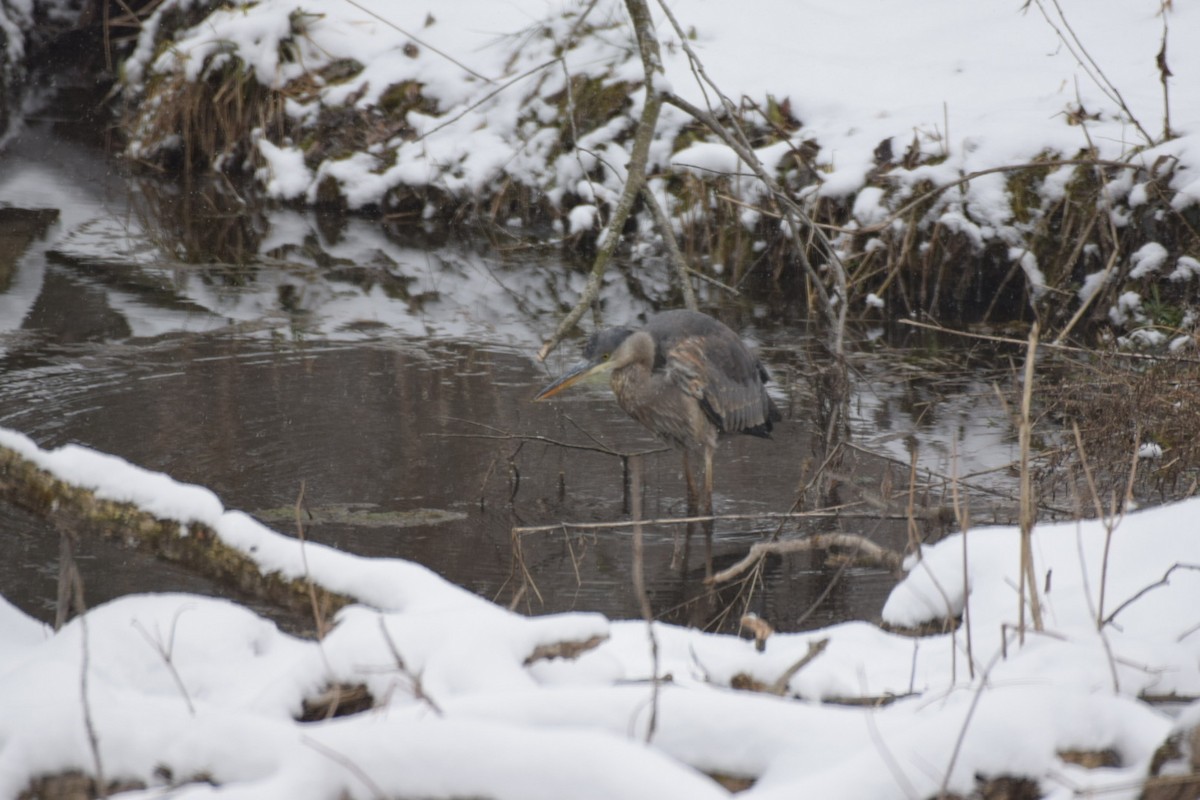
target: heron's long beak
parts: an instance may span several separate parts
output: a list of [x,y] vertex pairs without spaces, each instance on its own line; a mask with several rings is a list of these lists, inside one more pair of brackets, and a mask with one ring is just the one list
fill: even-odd
[[612,361],[601,361],[596,364],[585,360],[575,364],[564,375],[545,387],[534,397],[534,401],[540,401],[554,396],[583,380],[589,377],[606,371],[612,367]]

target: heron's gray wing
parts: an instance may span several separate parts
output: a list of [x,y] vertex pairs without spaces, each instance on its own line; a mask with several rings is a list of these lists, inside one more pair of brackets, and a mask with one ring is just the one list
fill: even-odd
[[731,331],[724,329],[701,336],[686,336],[676,339],[665,355],[665,373],[686,393],[695,398],[711,422],[722,432],[744,432],[765,435],[778,415],[763,386],[759,363]]

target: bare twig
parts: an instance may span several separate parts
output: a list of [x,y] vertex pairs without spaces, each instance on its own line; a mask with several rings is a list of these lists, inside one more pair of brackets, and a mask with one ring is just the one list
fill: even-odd
[[970,679],[974,681],[975,675],[970,608],[970,588],[968,546],[968,536],[970,525],[970,508],[961,504],[959,494],[957,438],[952,440],[953,478],[951,485],[953,505],[962,540],[963,606],[963,625],[965,632],[966,652]]
[[[1107,222],[1109,235],[1112,243],[1112,250],[1095,290],[1085,297],[1067,324],[1055,339],[1055,343],[1061,343],[1097,297],[1101,295],[1102,288],[1108,284],[1121,255],[1119,244],[1119,238],[1114,217],[1112,213],[1103,213],[1100,217]],[[1097,170],[1097,175],[1101,184],[1101,190],[1109,207],[1114,205],[1107,175],[1101,170]],[[1086,120],[1081,120],[1080,126],[1091,151],[1096,152]],[[1082,106],[1082,101],[1079,97],[1078,87],[1076,87],[1077,102]]]
[[195,716],[196,711],[186,687],[173,662],[173,648],[178,621],[183,612],[189,610],[190,606],[184,605],[179,608],[173,617],[168,641],[164,644],[156,630],[156,636],[152,637],[140,621],[135,619],[132,624],[146,640],[156,651],[163,660],[187,706],[190,715]]
[[644,0],[624,0],[630,15],[638,43],[645,75],[644,86],[645,100],[633,141],[624,189],[602,235],[586,286],[578,302],[561,321],[551,336],[540,349],[537,355],[539,361],[544,361],[548,355],[577,323],[599,295],[605,270],[621,239],[621,233],[645,181],[650,146],[657,123],[662,102],[658,85],[662,70],[657,38],[654,36],[652,20]]
[[633,522],[632,553],[632,582],[642,615],[646,623],[652,664],[650,712],[645,739],[647,743],[652,741],[656,729],[659,703],[659,646],[654,627],[653,612],[645,585],[644,570],[644,553],[642,531],[642,458],[633,456],[630,460],[631,482],[631,514]]
[[384,616],[380,615],[378,619],[380,629],[385,642],[399,672],[408,680],[413,697],[429,706],[432,711],[440,717],[443,713],[437,702],[425,692],[420,675],[411,671],[402,656],[389,630]]
[[354,0],[344,0],[349,4],[412,40],[417,44],[446,59],[471,75],[490,84],[495,83],[492,79],[473,70],[469,67],[448,54],[422,40],[418,37],[403,29],[390,20],[367,8]]
[[[739,514],[709,515],[699,515],[643,520],[642,525],[676,525],[715,521],[744,521],[814,519],[850,519],[859,518],[875,520],[882,519],[904,519],[900,516],[871,514],[853,514],[839,511],[837,506],[832,508],[806,512],[770,512]],[[512,531],[517,534],[541,533],[560,530],[597,530],[630,528],[633,523],[627,520],[589,523],[577,522],[559,522],[550,524],[527,526],[513,526]]]
[[[981,700],[984,692],[989,687],[989,678],[991,670],[1006,651],[1003,647],[996,653],[982,673],[952,750],[951,757],[944,773],[942,783],[936,797],[941,798],[948,797],[947,788],[952,777],[954,768],[960,755],[970,724]],[[1006,633],[1002,630],[1002,637],[1006,637]]]
[[387,800],[391,795],[384,791],[382,787],[371,778],[361,766],[354,762],[351,758],[308,736],[301,736],[301,742],[335,763],[341,766],[357,778],[377,800]]
[[1169,577],[1176,570],[1195,570],[1200,571],[1200,564],[1176,563],[1167,569],[1162,578],[1155,582],[1143,588],[1122,603],[1103,620],[1102,624],[1106,626],[1112,623],[1116,616],[1120,614],[1123,610],[1152,590],[1169,584]]
[[826,649],[829,643],[829,637],[814,641],[808,641],[808,652],[781,674],[770,688],[771,693],[782,697],[787,691],[791,679],[802,669],[810,663]]
[[1143,127],[1126,102],[1117,87],[1107,77],[1102,69],[1089,52],[1071,26],[1058,0],[1050,0],[1057,14],[1058,22],[1053,19],[1041,0],[1035,0],[1039,10],[1067,49],[1096,85],[1114,102],[1123,110],[1128,118],[1149,145],[1155,141]]
[[[430,432],[422,435],[433,437],[448,438],[481,439],[523,441],[539,442],[569,449],[588,451],[623,458],[667,452],[670,448],[663,447],[627,452],[616,450],[603,445],[593,437],[589,436],[597,445],[591,446],[563,441],[542,435],[532,434],[517,434],[505,432],[490,434],[475,434]],[[497,431],[489,426],[479,425]]]
[[900,553],[884,548],[866,538],[852,534],[840,533],[814,534],[805,538],[756,543],[752,545],[746,556],[733,565],[713,575],[706,582],[714,584],[726,582],[740,575],[767,555],[781,555],[797,552],[841,548],[857,550],[857,561],[865,565],[886,568],[897,572],[903,567],[903,557]]
[[[107,783],[100,752],[98,735],[92,711],[89,690],[90,654],[90,641],[83,580],[74,557],[75,534],[64,525],[60,523],[60,563],[58,616],[65,621],[66,609],[74,608],[80,630],[81,655],[80,678],[80,695],[85,730],[95,772],[95,789],[97,796],[103,800],[108,797]],[[62,625],[56,619],[56,629]]]
[[[1092,598],[1086,553],[1081,529],[1083,517],[1082,509],[1073,473],[1069,483],[1075,510],[1075,518],[1076,542],[1083,594],[1091,617],[1096,619],[1097,629],[1107,656],[1114,693],[1119,693],[1119,674],[1113,652],[1104,628],[1100,621],[1102,614],[1097,611],[1097,607]],[[1106,540],[1104,560],[1107,563],[1108,545],[1111,541],[1112,528],[1106,526]],[[1080,454],[1083,460],[1083,449],[1078,426],[1073,424],[1076,439]],[[1099,508],[1099,498],[1095,493],[1089,470],[1087,478],[1093,490],[1093,497]],[[1102,573],[1102,581],[1099,602],[1103,603],[1105,577]]]
[[1020,466],[1020,562],[1018,630],[1019,643],[1024,644],[1026,596],[1028,596],[1034,630],[1039,631],[1043,630],[1039,594],[1034,567],[1031,540],[1036,517],[1029,461],[1032,429],[1031,410],[1039,327],[1035,320],[1030,331],[1024,373],[1024,380],[1019,430]]
[[692,310],[698,310],[697,300],[689,278],[689,274],[699,274],[690,269],[675,237],[671,223],[648,184],[643,184],[642,193],[645,202],[655,220],[666,247],[669,258],[675,269],[684,300],[685,307]]
[[[902,318],[897,321],[901,324],[972,339],[1024,347],[1028,345],[1026,340],[1010,337],[959,330],[916,320]],[[1181,358],[1173,355],[1168,359],[1159,355],[1129,351],[1108,351],[1105,355],[1127,359],[1161,363],[1167,361],[1171,363],[1200,364],[1200,359]],[[1038,347],[1094,357],[1097,349],[1080,347],[1053,342],[1040,341]]]
[[[784,216],[795,251],[818,298],[831,333],[830,350],[837,358],[844,354],[844,328],[847,303],[843,301],[847,294],[845,270],[835,249],[820,229],[813,224],[807,214],[768,173],[750,148],[742,144],[734,134],[730,133],[712,113],[696,106],[672,93],[665,98],[667,102],[692,116],[711,130],[745,163],[754,171],[755,175],[771,193],[774,200],[787,211]],[[836,281],[837,298],[832,297],[826,288],[825,282],[806,256],[799,223],[803,223],[823,244]]]
[[[786,211],[785,219],[796,255],[821,301],[821,307],[830,328],[830,350],[840,363],[844,353],[844,337],[848,292],[846,270],[837,251],[821,229],[817,227],[809,216],[772,177],[755,154],[748,138],[738,123],[737,109],[705,71],[703,63],[690,45],[689,38],[665,0],[657,1],[674,29],[707,101],[708,95],[705,86],[711,87],[719,100],[728,122],[728,127],[717,120],[710,110],[700,109],[675,94],[668,95],[666,101],[686,112],[705,125],[728,145],[768,189],[776,202]],[[806,248],[801,236],[799,223],[803,223],[823,249],[835,284],[836,296],[831,299],[822,279],[807,257]]]
[[[294,509],[297,534],[300,545],[301,562],[307,586],[318,642],[322,641],[327,631],[326,623],[318,600],[315,582],[312,580],[308,565],[306,551],[306,542],[302,515],[304,508],[305,481],[302,480]],[[326,663],[327,671],[330,666]],[[321,655],[324,659],[324,651]]]

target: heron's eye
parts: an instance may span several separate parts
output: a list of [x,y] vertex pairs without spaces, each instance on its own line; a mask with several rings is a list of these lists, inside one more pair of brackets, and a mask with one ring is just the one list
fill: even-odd
[[605,361],[609,360],[610,356],[610,354],[605,352],[602,356],[602,360]]

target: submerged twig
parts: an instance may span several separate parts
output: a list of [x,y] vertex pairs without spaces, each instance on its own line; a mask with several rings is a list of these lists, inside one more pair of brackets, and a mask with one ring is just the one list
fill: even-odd
[[[675,525],[715,521],[821,519],[849,519],[858,517],[875,520],[882,519],[903,519],[903,517],[873,514],[848,514],[835,508],[817,511],[801,512],[765,512],[749,514],[700,515],[681,517],[659,518],[641,521],[643,525]],[[517,534],[539,533],[564,529],[587,530],[618,529],[631,527],[634,523],[629,520],[589,523],[577,522],[560,522],[549,524],[526,526],[513,526],[512,531]]]
[[748,553],[738,562],[706,579],[706,583],[716,584],[728,581],[740,575],[767,555],[781,555],[797,552],[840,548],[855,549],[856,559],[861,564],[898,571],[902,569],[904,557],[900,553],[883,547],[862,536],[844,533],[825,534],[817,534],[801,539],[761,542],[752,545]]

